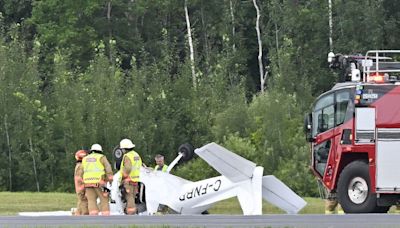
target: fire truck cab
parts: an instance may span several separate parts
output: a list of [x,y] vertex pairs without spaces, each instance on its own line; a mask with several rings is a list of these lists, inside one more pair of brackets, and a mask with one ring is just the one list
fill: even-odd
[[305,124],[306,139],[311,143],[311,170],[329,192],[336,193],[339,202],[346,213],[386,213],[390,207],[400,202],[400,61],[400,51],[390,50],[372,50],[363,55],[343,55],[330,53],[327,58],[331,68],[340,70],[339,82],[330,90],[319,96],[313,104],[311,113],[306,115]]

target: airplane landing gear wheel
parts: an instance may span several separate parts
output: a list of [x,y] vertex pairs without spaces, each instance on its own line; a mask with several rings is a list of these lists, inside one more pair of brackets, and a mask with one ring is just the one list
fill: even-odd
[[187,143],[183,144],[178,148],[179,153],[182,153],[183,155],[182,160],[186,162],[187,161],[188,161],[192,159],[194,154],[194,148],[191,144]]
[[115,160],[115,167],[118,171],[120,168],[123,157],[124,153],[124,151],[117,146],[117,147],[114,148],[113,153],[112,153]]

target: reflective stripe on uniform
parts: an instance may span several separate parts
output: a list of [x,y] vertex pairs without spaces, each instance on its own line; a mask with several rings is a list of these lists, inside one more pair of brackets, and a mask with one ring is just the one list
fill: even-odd
[[136,208],[135,207],[133,208],[127,208],[127,214],[130,215],[136,214]]
[[99,211],[97,210],[93,210],[89,212],[89,215],[98,215]]
[[101,215],[105,216],[109,216],[110,215],[110,211],[103,211],[102,210]]

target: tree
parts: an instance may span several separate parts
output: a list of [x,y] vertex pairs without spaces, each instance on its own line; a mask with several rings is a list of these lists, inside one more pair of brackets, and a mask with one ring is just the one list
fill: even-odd
[[262,48],[262,44],[260,28],[260,12],[259,8],[257,4],[257,0],[253,0],[253,3],[256,10],[256,16],[257,14],[256,23],[256,28],[258,44],[258,62],[259,66],[260,82],[261,92],[264,92],[264,88],[267,78],[268,74],[268,70],[265,71],[265,73],[264,73],[264,69],[262,57],[262,52],[263,52]]
[[184,5],[186,22],[187,26],[188,41],[190,53],[191,71],[192,75],[193,87],[196,88],[196,84],[197,84],[196,80],[195,67],[194,53],[193,46],[192,35],[190,21],[187,4],[187,0],[185,0]]

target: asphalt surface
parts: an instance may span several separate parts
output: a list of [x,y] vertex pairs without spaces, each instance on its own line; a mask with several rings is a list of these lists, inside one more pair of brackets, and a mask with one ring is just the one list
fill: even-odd
[[0,216],[0,227],[10,228],[19,227],[114,227],[261,227],[308,227],[324,227],[331,228],[335,227],[346,228],[360,227],[364,228],[375,227],[400,227],[400,215],[390,214],[349,214],[347,215],[269,215],[253,216],[231,215],[198,215],[194,216],[174,215],[148,216],[112,216],[106,217],[98,216],[39,216],[35,217],[21,216]]

